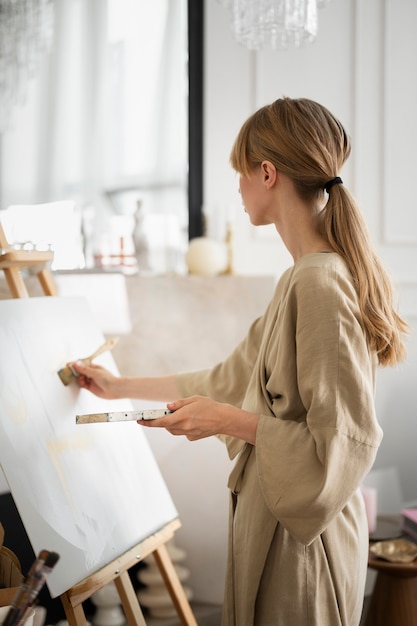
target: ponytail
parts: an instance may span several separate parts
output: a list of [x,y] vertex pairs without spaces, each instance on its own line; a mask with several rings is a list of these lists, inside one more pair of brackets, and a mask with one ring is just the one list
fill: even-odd
[[323,234],[331,246],[345,261],[353,277],[359,300],[359,305],[364,326],[370,348],[376,351],[379,364],[383,366],[394,365],[404,359],[406,353],[402,335],[408,331],[408,324],[398,315],[393,306],[393,292],[391,282],[382,264],[373,248],[366,223],[349,191],[342,185],[337,185],[330,191],[328,204],[323,211]]

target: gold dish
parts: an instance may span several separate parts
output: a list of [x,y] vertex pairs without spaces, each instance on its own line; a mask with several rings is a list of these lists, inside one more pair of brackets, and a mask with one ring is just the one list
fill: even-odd
[[411,563],[417,556],[417,545],[409,541],[402,539],[396,539],[394,540],[381,541],[370,546],[370,550],[375,556],[396,563]]

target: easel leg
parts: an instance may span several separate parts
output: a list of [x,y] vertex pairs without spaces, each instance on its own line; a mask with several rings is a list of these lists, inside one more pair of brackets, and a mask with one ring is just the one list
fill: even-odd
[[69,626],[87,626],[87,622],[82,604],[73,607],[66,592],[60,596],[65,612]]
[[38,273],[38,277],[44,293],[45,295],[54,296],[58,296],[58,291],[53,277],[51,272],[48,268],[44,268]]
[[21,275],[20,270],[16,267],[10,267],[4,269],[5,277],[9,287],[11,294],[13,298],[25,298],[29,295],[23,279]]
[[161,545],[152,552],[170,595],[181,622],[183,626],[198,626],[177,573],[165,545]]
[[122,607],[126,616],[129,626],[146,626],[146,624],[135,592],[131,580],[127,571],[123,571],[119,576],[115,578],[114,582],[120,596]]
[[[129,572],[125,571],[114,579],[114,583],[119,594],[123,610],[126,616],[129,626],[146,626],[146,624],[135,592],[128,573]],[[87,626],[87,622],[82,603],[79,603],[74,606],[71,602],[68,591],[60,596],[65,612],[69,626]]]

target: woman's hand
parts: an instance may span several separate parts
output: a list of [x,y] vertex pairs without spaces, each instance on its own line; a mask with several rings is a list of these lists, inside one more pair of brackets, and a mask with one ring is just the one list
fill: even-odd
[[228,404],[217,402],[207,397],[201,396],[194,396],[168,403],[167,408],[173,412],[165,417],[153,420],[143,420],[137,421],[140,425],[151,428],[164,428],[172,434],[186,436],[190,441],[194,441],[215,435],[231,435],[254,444],[256,439],[256,431],[258,420],[258,416]]
[[117,385],[119,378],[115,376],[103,367],[96,364],[90,364],[89,366],[85,366],[78,362],[75,362],[70,365],[79,375],[76,380],[80,387],[87,389],[97,396],[106,399],[112,399],[120,397],[117,393]]
[[174,435],[185,435],[190,441],[194,441],[221,433],[222,422],[227,405],[217,402],[203,396],[194,396],[192,397],[168,403],[167,408],[173,412],[165,417],[152,420],[138,420],[140,424],[147,427],[165,428],[169,432]]

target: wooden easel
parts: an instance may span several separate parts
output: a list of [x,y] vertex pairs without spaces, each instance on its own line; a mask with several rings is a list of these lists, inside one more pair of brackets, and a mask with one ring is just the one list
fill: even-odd
[[[60,596],[70,626],[86,626],[87,622],[82,603],[110,582],[114,581],[129,626],[147,626],[128,572],[129,569],[151,554],[153,555],[181,622],[182,626],[197,626],[196,620],[165,544],[173,537],[175,532],[181,525],[179,520],[175,519],[160,530],[135,546],[92,575],[75,585]],[[4,273],[13,298],[25,298],[29,296],[21,274],[22,269],[32,268],[37,275],[45,295],[57,297],[58,293],[52,274],[47,265],[53,258],[53,252],[13,250],[10,246],[0,223],[0,268]]]
[[53,258],[53,252],[43,251],[14,250],[10,246],[8,242],[2,225],[0,223],[0,268],[4,271],[7,282],[13,298],[24,298],[29,296],[27,289],[21,274],[21,269],[31,269],[38,277],[45,295],[54,296],[59,295],[51,272],[47,265]]
[[161,530],[146,539],[101,569],[60,596],[65,610],[69,626],[83,626],[87,624],[82,603],[111,581],[115,583],[127,621],[130,626],[146,626],[139,602],[128,573],[130,568],[151,554],[153,555],[157,564],[180,620],[183,626],[198,626],[177,573],[164,543],[173,537],[175,531],[181,526],[178,519],[169,523]]

